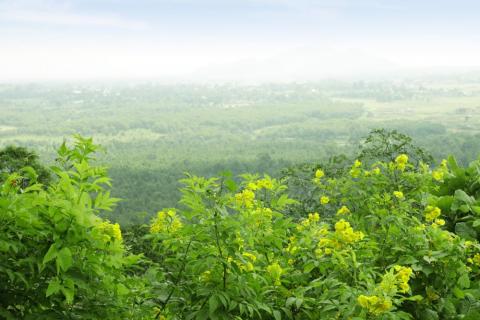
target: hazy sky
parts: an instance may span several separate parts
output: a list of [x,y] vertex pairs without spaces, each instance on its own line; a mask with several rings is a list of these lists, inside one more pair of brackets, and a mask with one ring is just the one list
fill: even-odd
[[293,77],[297,76],[294,70],[310,70],[311,78],[323,71],[334,77],[337,66],[340,73],[359,65],[379,70],[390,68],[447,66],[480,66],[480,1],[476,0],[63,0],[0,0],[0,80],[102,78],[177,78],[187,80],[195,76],[212,74],[234,79],[239,70],[256,70],[263,68],[260,73],[282,78],[282,72]]

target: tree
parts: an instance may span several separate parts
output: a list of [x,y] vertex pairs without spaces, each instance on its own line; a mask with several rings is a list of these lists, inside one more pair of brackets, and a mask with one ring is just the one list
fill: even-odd
[[433,160],[432,156],[425,150],[417,146],[412,142],[412,138],[404,134],[400,133],[396,130],[374,129],[369,134],[363,143],[360,148],[360,152],[357,158],[363,162],[368,163],[380,161],[384,161],[386,162],[393,161],[399,154],[407,154],[412,162],[416,164],[420,162],[430,164]]
[[34,152],[27,149],[28,148],[13,146],[8,146],[0,150],[0,183],[2,183],[9,175],[13,173],[22,171],[25,167],[32,167],[38,176],[37,181],[45,185],[49,184],[51,180],[51,175],[49,170],[40,163],[38,155]]

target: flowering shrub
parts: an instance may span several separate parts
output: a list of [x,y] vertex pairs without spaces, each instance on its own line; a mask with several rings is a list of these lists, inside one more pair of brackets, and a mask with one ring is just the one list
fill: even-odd
[[[478,192],[479,164],[475,163],[461,169],[452,158],[433,169],[420,162],[412,163],[407,154],[397,154],[389,161],[367,163],[358,159],[333,175],[325,168],[314,168],[309,177],[311,211],[299,217],[286,214],[302,204],[282,181],[265,175],[243,175],[239,182],[228,174],[215,178],[188,176],[183,181],[182,198],[178,208],[162,209],[148,225],[124,234],[119,225],[100,218],[102,211],[111,209],[117,200],[110,197],[105,167],[91,166],[91,156],[97,147],[90,140],[78,137],[75,147],[62,146],[59,151],[59,165],[53,169],[55,176],[48,188],[35,183],[35,172],[26,168],[31,184],[25,187],[15,182],[22,177],[14,173],[5,180],[0,193],[0,317],[14,319],[179,319],[480,319],[480,246],[478,242],[479,212]],[[129,250],[142,251],[143,255],[130,255]]]
[[25,186],[14,182],[25,179],[15,172],[7,178],[0,189],[0,319],[98,319],[141,318],[133,306],[133,291],[137,286],[137,281],[125,272],[139,258],[127,254],[124,247],[120,226],[101,219],[98,215],[102,210],[110,210],[116,201],[104,188],[110,184],[105,168],[90,165],[91,156],[97,147],[90,140],[77,137],[75,148],[68,148],[64,143],[59,150],[59,166],[52,169],[55,175],[47,188],[37,182],[34,170],[26,170],[30,184]]
[[[156,289],[159,296],[167,297],[159,303],[157,314],[167,318],[222,319],[425,319],[475,317],[480,310],[477,300],[480,296],[478,281],[480,262],[479,244],[474,240],[469,241],[447,229],[436,194],[442,183],[435,172],[442,170],[444,178],[450,175],[446,162],[432,171],[424,164],[413,165],[406,154],[400,154],[392,162],[378,162],[368,167],[358,160],[344,174],[332,177],[320,167],[312,173],[311,180],[316,187],[311,196],[318,199],[318,207],[304,218],[294,219],[282,213],[297,200],[289,198],[287,188],[279,181],[271,178],[246,175],[238,186],[229,176],[207,179],[193,176],[184,180],[182,205],[185,209],[177,211],[182,229],[151,234],[147,239],[153,243],[160,274],[167,276]],[[153,219],[152,229],[159,220]]]

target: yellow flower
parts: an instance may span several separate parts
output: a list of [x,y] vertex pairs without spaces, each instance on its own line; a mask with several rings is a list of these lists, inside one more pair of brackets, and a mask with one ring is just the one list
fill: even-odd
[[251,262],[247,262],[247,263],[241,266],[240,265],[240,269],[245,271],[250,272],[254,270],[254,267],[252,263]]
[[273,184],[272,180],[268,178],[264,178],[257,181],[257,187],[260,189],[264,188],[267,189],[271,189],[273,188]]
[[354,178],[358,178],[360,176],[361,170],[358,168],[352,168],[350,171],[350,175]]
[[443,180],[444,176],[444,172],[439,170],[435,170],[432,172],[432,176],[434,180],[439,181]]
[[361,307],[368,310],[368,312],[374,315],[379,315],[388,311],[392,308],[392,301],[388,298],[380,297],[373,295],[372,296],[360,295],[357,299],[357,301]]
[[403,192],[399,191],[394,191],[393,193],[395,197],[399,199],[403,199],[404,197],[404,196]]
[[326,238],[322,238],[322,240],[321,238],[318,244],[319,247],[326,247],[332,245],[333,241],[330,239]]
[[199,280],[205,282],[209,282],[211,279],[211,271],[208,270],[204,272],[200,275]]
[[268,274],[274,282],[275,285],[280,285],[281,283],[281,277],[283,273],[283,270],[280,265],[276,262],[275,262],[267,266],[266,270]]
[[333,252],[331,248],[325,248],[324,251],[326,255],[329,255],[333,253],[331,252]]
[[429,206],[427,206],[425,210],[425,216],[427,221],[432,221],[439,217],[441,213],[441,209],[437,207]]
[[180,219],[176,214],[175,210],[172,209],[167,211],[161,211],[157,213],[157,217],[152,221],[150,228],[150,233],[162,233],[169,232],[174,233],[183,227],[183,224]]
[[257,259],[257,257],[253,254],[246,252],[241,255],[246,258],[247,258],[253,262],[255,262]]
[[478,253],[476,254],[475,254],[472,260],[474,264],[475,263],[478,266],[480,266],[480,254]]
[[346,230],[348,228],[350,228],[350,226],[349,222],[348,222],[343,219],[340,219],[335,225],[335,230],[338,232]]
[[380,174],[381,170],[380,172],[380,168],[376,167],[372,170],[373,173],[377,175]]
[[357,159],[357,161],[356,159],[353,166],[355,167],[353,168],[359,168],[362,164],[362,162]]
[[323,205],[328,204],[330,200],[328,196],[322,196],[320,199],[320,203]]
[[315,212],[316,213],[310,213],[308,216],[308,220],[313,223],[317,222],[321,219],[320,218],[319,214]]
[[413,271],[410,267],[406,267],[400,266],[396,265],[398,266],[394,266],[394,270],[398,273],[396,273],[396,277],[399,282],[399,286],[400,292],[405,293],[410,289],[408,282],[413,273]]
[[353,229],[348,222],[342,219],[336,223],[335,226],[335,233],[338,239],[343,242],[347,244],[348,244],[362,240],[364,238],[364,234],[359,231],[354,233]]
[[252,182],[250,182],[249,184],[248,182],[247,189],[254,190],[252,191],[257,190],[257,188],[258,188],[256,184]]
[[250,208],[253,206],[253,202],[255,198],[255,193],[249,189],[246,189],[241,192],[236,194],[235,195],[235,199],[238,205],[245,206],[246,208]]
[[315,173],[315,177],[318,179],[320,179],[325,176],[325,174],[323,170],[321,169],[317,169]]
[[445,220],[443,219],[435,219],[435,224],[439,226],[441,226],[445,225]]
[[122,235],[121,231],[120,226],[118,223],[112,224],[107,221],[105,221],[101,223],[96,227],[105,235],[104,239],[105,241],[109,241],[113,239],[116,240],[121,241],[122,239]]
[[404,154],[400,154],[400,155],[396,157],[395,162],[396,166],[398,169],[403,171],[405,169],[406,165],[408,162],[408,155]]
[[343,206],[337,211],[337,215],[346,215],[351,213],[348,207],[344,206]]

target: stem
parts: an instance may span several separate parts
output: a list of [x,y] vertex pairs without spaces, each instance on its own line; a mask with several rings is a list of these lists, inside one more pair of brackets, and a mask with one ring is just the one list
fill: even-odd
[[162,306],[158,313],[156,315],[155,319],[159,319],[160,316],[162,312],[166,307],[166,306],[171,298],[178,284],[185,269],[187,255],[191,246],[192,241],[193,243],[193,238],[191,238],[188,244],[183,257],[182,260],[182,265],[178,273],[172,288],[169,293],[166,300],[164,301]]
[[214,219],[214,224],[215,236],[216,244],[219,254],[220,257],[222,261],[223,269],[223,289],[225,290],[226,288],[227,266],[220,243],[220,239],[219,235],[217,219],[218,217],[218,212],[219,211],[215,210]]

